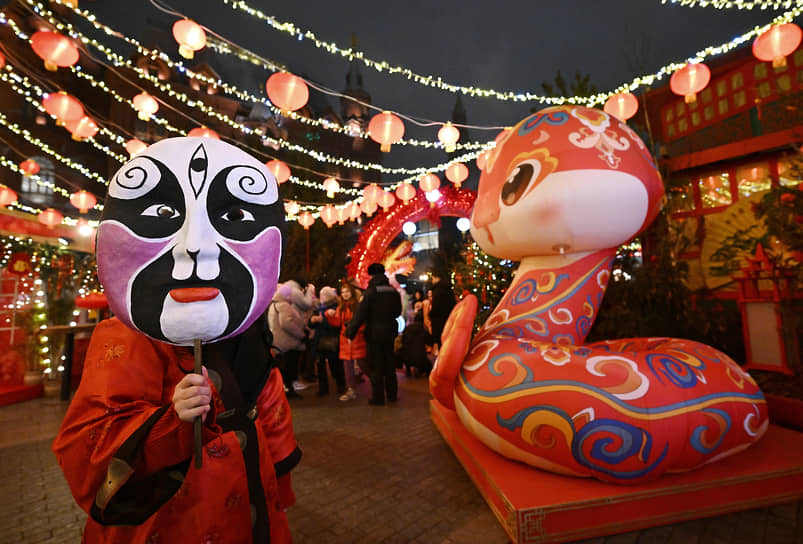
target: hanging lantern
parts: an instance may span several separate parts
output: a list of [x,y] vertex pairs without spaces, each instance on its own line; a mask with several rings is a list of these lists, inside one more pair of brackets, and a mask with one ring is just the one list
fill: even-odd
[[392,192],[381,190],[378,196],[377,203],[381,206],[383,210],[387,211],[395,202],[395,198]]
[[606,101],[603,109],[607,113],[614,116],[622,121],[626,121],[635,115],[638,110],[638,99],[631,93],[618,93],[611,96]]
[[406,203],[414,197],[416,193],[415,189],[410,183],[404,182],[396,188],[395,192],[397,197]]
[[449,122],[447,122],[442,126],[437,135],[439,140],[443,145],[447,153],[455,152],[456,144],[460,137],[460,131]]
[[352,201],[350,208],[349,217],[352,221],[356,221],[362,214],[362,210],[360,206],[356,201]]
[[302,108],[307,104],[309,97],[309,90],[304,80],[288,72],[276,72],[266,81],[266,91],[271,102],[281,109],[291,111],[295,111]]
[[32,159],[26,159],[20,163],[19,167],[22,173],[29,176],[37,174],[40,170],[40,167],[37,162]]
[[401,140],[404,134],[404,125],[401,119],[389,111],[384,112],[376,115],[369,121],[368,131],[370,138],[381,144],[380,150],[384,152],[389,152],[392,144]]
[[66,37],[56,32],[46,31],[38,31],[31,36],[31,46],[33,50],[38,56],[44,60],[45,68],[49,71],[55,71],[60,67],[68,67],[73,65],[79,60],[79,52],[73,41]]
[[204,29],[199,25],[193,21],[188,19],[184,19],[175,22],[172,28],[173,35],[179,45],[179,52],[181,56],[187,59],[192,59],[194,56],[194,52],[203,49],[206,44],[206,37]]
[[210,138],[220,140],[219,136],[214,130],[210,129],[205,126],[201,126],[193,129],[188,132],[188,136],[193,137],[197,137]]
[[338,221],[338,212],[331,204],[327,204],[321,209],[320,214],[321,220],[325,223],[327,227],[331,227],[335,223]]
[[377,204],[376,200],[370,201],[364,199],[359,206],[360,210],[364,213],[369,217],[377,210]]
[[84,114],[83,106],[76,98],[62,91],[55,93],[50,93],[44,96],[42,103],[45,110],[57,120],[57,124],[62,125],[67,122],[80,119]]
[[293,216],[299,213],[300,207],[298,203],[294,201],[289,201],[285,203],[285,210],[288,215]]
[[142,92],[134,97],[132,101],[138,112],[138,116],[141,120],[146,121],[150,120],[151,115],[156,113],[159,109],[159,105],[155,98],[146,92]]
[[140,140],[136,139],[132,139],[127,141],[124,145],[126,150],[132,158],[144,150],[148,147],[146,143]]
[[97,124],[89,116],[84,116],[75,121],[70,121],[65,123],[65,128],[72,134],[72,138],[77,141],[81,141],[95,136],[99,130]]
[[11,189],[4,185],[0,185],[0,206],[8,206],[18,201],[18,195]]
[[419,180],[419,185],[422,191],[427,192],[437,190],[440,186],[440,178],[436,175],[431,173],[427,173],[422,176]]
[[769,62],[770,60],[774,68],[786,67],[786,56],[794,52],[800,44],[803,37],[803,32],[799,26],[793,23],[782,24],[774,25],[767,31],[757,37],[752,44],[752,50],[755,57],[760,60]]
[[366,202],[376,204],[379,194],[382,190],[375,184],[370,184],[363,189],[363,202]]
[[446,178],[454,184],[459,189],[464,180],[468,177],[469,173],[468,167],[464,164],[460,162],[453,163],[446,169],[445,174]]
[[306,211],[299,215],[298,220],[299,224],[301,224],[304,229],[308,230],[311,225],[315,223],[315,219],[310,212]]
[[87,191],[81,190],[71,195],[69,200],[72,205],[79,209],[82,214],[85,213],[96,205],[97,201],[95,196]]
[[349,219],[351,207],[347,205],[337,209],[337,217],[338,223],[342,225],[345,221]]
[[275,159],[266,163],[266,166],[273,174],[278,184],[282,184],[288,180],[291,174],[290,168],[283,162],[279,160]]
[[696,94],[705,88],[708,84],[710,80],[710,69],[703,63],[694,64],[690,63],[685,66],[673,74],[670,79],[670,88],[676,94],[683,96],[686,103],[692,103],[696,101]]
[[486,163],[489,150],[486,149],[479,153],[476,159],[476,164],[479,170],[483,170]]
[[326,192],[328,198],[334,198],[335,193],[340,189],[340,186],[336,179],[332,177],[329,177],[324,180],[323,184],[323,188]]
[[37,217],[39,222],[49,228],[52,228],[61,223],[63,219],[63,215],[59,212],[53,208],[49,208],[39,213]]

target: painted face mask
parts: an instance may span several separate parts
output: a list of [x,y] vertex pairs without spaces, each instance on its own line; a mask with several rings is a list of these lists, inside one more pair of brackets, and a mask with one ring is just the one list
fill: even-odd
[[189,137],[166,139],[154,144],[120,168],[111,179],[97,238],[98,272],[112,310],[121,321],[152,338],[173,344],[190,345],[196,339],[211,343],[233,336],[243,331],[264,312],[276,289],[280,266],[284,215],[275,178],[262,163],[234,146],[217,140]]

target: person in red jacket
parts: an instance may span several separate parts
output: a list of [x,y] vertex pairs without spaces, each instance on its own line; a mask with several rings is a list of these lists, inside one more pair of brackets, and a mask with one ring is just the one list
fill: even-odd
[[[261,162],[225,142],[201,138],[162,139],[124,165],[111,179],[98,231],[96,251],[99,277],[115,317],[99,323],[91,339],[81,382],[52,447],[76,501],[89,514],[82,541],[93,544],[177,542],[290,543],[291,537],[285,510],[295,502],[289,472],[301,459],[281,378],[270,351],[272,338],[263,314],[276,289],[282,245],[284,213],[275,178]],[[196,341],[202,341],[203,374],[193,373]],[[194,423],[199,417],[200,443],[193,444]]]
[[364,326],[360,327],[353,339],[349,339],[345,334],[346,329],[353,316],[358,305],[361,294],[360,289],[345,281],[341,287],[341,296],[340,303],[337,308],[327,311],[325,315],[329,324],[340,329],[339,356],[343,364],[348,388],[344,394],[339,397],[342,402],[356,399],[356,366],[365,373],[365,362],[367,354],[367,346],[364,335]]

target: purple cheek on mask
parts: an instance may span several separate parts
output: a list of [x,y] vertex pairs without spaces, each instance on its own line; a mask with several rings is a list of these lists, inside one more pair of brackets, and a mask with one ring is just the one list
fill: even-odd
[[162,253],[170,245],[170,240],[147,242],[134,235],[119,223],[109,221],[101,223],[98,229],[98,239],[96,256],[98,267],[98,275],[108,299],[111,309],[119,319],[131,327],[136,329],[131,320],[131,314],[128,302],[128,293],[129,283],[139,269]]
[[247,328],[268,306],[275,292],[278,280],[282,243],[280,231],[274,227],[270,227],[254,240],[244,243],[240,243],[229,240],[225,243],[230,247],[232,252],[239,256],[254,276],[256,295],[251,312],[244,322],[231,336],[238,334]]

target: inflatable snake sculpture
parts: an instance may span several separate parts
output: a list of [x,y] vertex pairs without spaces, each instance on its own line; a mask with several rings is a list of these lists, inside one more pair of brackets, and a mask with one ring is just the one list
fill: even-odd
[[470,232],[485,252],[521,263],[501,302],[472,339],[477,300],[470,294],[455,307],[444,330],[443,345],[430,378],[430,389],[437,401],[455,410],[464,426],[484,444],[503,455],[544,470],[626,484],[652,480],[664,473],[688,471],[743,450],[763,436],[768,424],[766,401],[752,377],[724,353],[698,342],[672,338],[633,338],[584,344],[609,280],[616,248],[642,231],[657,215],[663,194],[661,178],[643,142],[626,124],[601,111],[575,105],[545,108],[500,134],[483,167]]

